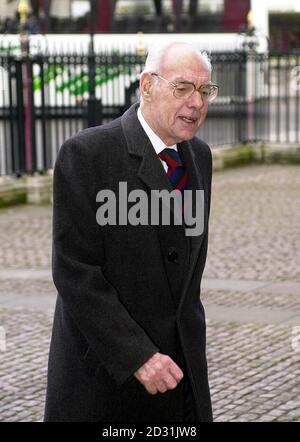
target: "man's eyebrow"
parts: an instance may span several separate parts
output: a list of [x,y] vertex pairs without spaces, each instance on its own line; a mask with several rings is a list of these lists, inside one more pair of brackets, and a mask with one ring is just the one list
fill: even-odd
[[[186,79],[182,77],[176,77],[174,80],[174,82],[182,82],[191,84],[195,85],[195,83]],[[206,81],[208,82],[201,83],[204,85],[208,85],[212,83],[211,80]]]
[[179,82],[183,82],[187,83],[194,84],[193,82],[186,79],[182,77],[177,77],[173,80]]

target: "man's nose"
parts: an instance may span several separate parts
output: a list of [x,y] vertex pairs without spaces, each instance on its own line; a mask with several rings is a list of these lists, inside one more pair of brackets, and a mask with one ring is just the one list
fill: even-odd
[[191,97],[190,98],[189,103],[191,104],[189,105],[197,108],[200,109],[205,105],[204,100],[200,92],[201,91],[195,90]]

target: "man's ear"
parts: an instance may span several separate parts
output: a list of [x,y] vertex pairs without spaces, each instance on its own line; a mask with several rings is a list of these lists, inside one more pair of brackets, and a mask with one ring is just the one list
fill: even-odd
[[150,73],[146,72],[143,72],[140,78],[140,93],[143,98],[144,101],[148,101],[148,102],[152,100],[153,79],[152,75]]

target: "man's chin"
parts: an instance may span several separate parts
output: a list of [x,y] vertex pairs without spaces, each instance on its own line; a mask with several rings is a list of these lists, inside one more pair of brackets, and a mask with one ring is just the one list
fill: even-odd
[[180,131],[179,135],[178,133],[178,138],[180,138],[180,141],[178,142],[187,141],[188,141],[192,139],[196,134],[198,129],[197,130],[190,131],[192,130],[186,130]]

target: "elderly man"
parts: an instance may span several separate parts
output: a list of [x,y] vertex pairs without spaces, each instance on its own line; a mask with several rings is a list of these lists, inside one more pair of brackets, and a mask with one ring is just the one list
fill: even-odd
[[[53,278],[58,292],[49,360],[45,421],[182,422],[212,421],[212,416],[205,351],[205,314],[198,295],[207,252],[211,181],[211,153],[209,147],[194,136],[206,115],[209,102],[217,95],[218,87],[211,83],[211,67],[206,55],[186,43],[173,43],[163,48],[150,50],[140,81],[141,104],[133,105],[124,115],[108,124],[82,131],[67,141],[61,148],[56,162],[54,176],[53,247]],[[143,192],[146,196],[160,191],[175,192],[178,197],[188,191],[202,191],[202,207],[203,227],[197,234],[187,235],[187,222],[183,216],[181,222],[175,222],[175,216],[170,216],[170,223],[162,222],[160,211],[157,222],[131,222],[121,212],[124,208],[124,196],[119,184],[126,185],[127,192]],[[105,223],[99,213],[100,193],[104,190],[114,196],[118,213]],[[132,207],[132,199],[128,198],[128,214]],[[188,203],[194,208],[197,203],[194,198]],[[182,206],[180,213],[186,213],[186,206]],[[174,215],[174,205],[169,211]]]

